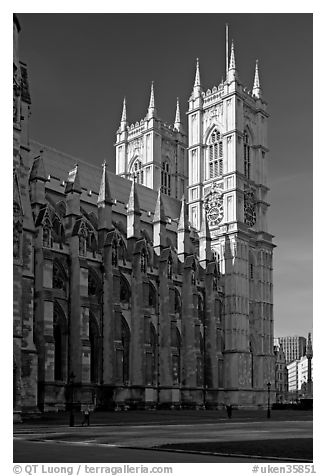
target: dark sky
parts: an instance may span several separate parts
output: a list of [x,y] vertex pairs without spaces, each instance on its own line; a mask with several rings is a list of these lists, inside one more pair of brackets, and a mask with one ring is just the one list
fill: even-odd
[[31,138],[84,160],[100,165],[105,157],[113,171],[115,166],[114,144],[116,131],[119,125],[123,96],[127,97],[129,123],[134,122],[144,117],[147,111],[151,81],[155,81],[155,95],[159,115],[166,122],[174,121],[176,96],[180,98],[181,111],[186,125],[187,102],[193,86],[196,57],[199,57],[202,83],[205,89],[218,85],[224,72],[225,58],[224,24],[230,24],[230,38],[234,38],[237,65],[241,82],[252,88],[255,60],[259,57],[261,79],[264,95],[269,104],[269,132],[271,205],[269,213],[270,231],[275,236],[274,281],[274,302],[275,336],[300,334],[305,336],[312,328],[312,93],[312,14],[18,14],[22,26],[20,58],[28,64],[32,99]]

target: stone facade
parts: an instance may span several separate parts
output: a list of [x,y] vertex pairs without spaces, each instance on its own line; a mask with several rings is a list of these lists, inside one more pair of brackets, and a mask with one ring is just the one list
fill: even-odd
[[30,107],[26,66],[19,61],[18,50],[19,21],[14,19],[14,225],[14,413],[65,409],[73,400],[76,405],[91,402],[99,408],[135,407],[140,408],[217,408],[227,403],[243,407],[254,408],[267,404],[267,382],[274,384],[272,285],[272,237],[267,229],[268,190],[267,181],[266,104],[262,97],[257,64],[253,91],[249,93],[238,80],[233,45],[225,82],[203,93],[197,62],[195,82],[189,102],[189,142],[182,127],[178,102],[174,126],[165,125],[157,116],[153,84],[147,116],[133,126],[128,126],[125,100],[116,143],[117,174],[111,174],[104,163],[101,169],[28,139],[28,122]]

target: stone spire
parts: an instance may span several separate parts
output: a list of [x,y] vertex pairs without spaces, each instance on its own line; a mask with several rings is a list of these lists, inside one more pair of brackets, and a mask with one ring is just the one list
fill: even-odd
[[202,218],[199,235],[199,259],[203,267],[206,268],[207,264],[211,257],[211,238],[207,219],[206,214],[205,208],[203,208]]
[[262,90],[260,86],[259,69],[258,58],[256,61],[255,71],[254,82],[252,91],[252,95],[257,98],[261,98],[262,94]]
[[153,118],[157,116],[157,111],[155,105],[154,87],[154,83],[152,80],[151,87],[150,99],[147,116],[149,118]]
[[175,119],[174,124],[174,128],[181,132],[183,128],[182,129],[182,125],[180,117],[180,113],[179,98],[177,98],[176,109]]
[[113,203],[110,190],[109,182],[109,178],[105,159],[102,165],[103,168],[101,181],[97,203],[98,209],[98,224],[99,244],[99,248],[102,248],[104,245],[106,233],[113,228],[112,223],[112,205]]
[[138,195],[136,187],[135,181],[132,180],[130,193],[127,208],[128,206],[127,213],[127,238],[134,238],[134,237],[138,238],[140,235],[140,219],[141,213],[139,203]]
[[184,262],[185,257],[190,253],[190,233],[188,215],[188,208],[185,199],[184,194],[181,200],[181,209],[180,214],[177,231],[178,235],[177,238],[178,250],[178,254],[180,261]]
[[234,81],[234,80],[238,79],[238,76],[236,67],[235,56],[234,42],[232,39],[231,48],[231,52],[229,65],[228,78],[230,82]]
[[200,75],[199,62],[199,58],[197,58],[196,61],[196,68],[195,79],[193,89],[193,93],[194,97],[200,97],[202,89],[201,84]]
[[105,207],[106,204],[112,205],[112,199],[110,189],[107,167],[105,159],[102,165],[102,175],[97,203],[98,207]]
[[127,121],[126,101],[126,97],[124,97],[122,111],[121,119],[120,124],[120,130],[121,132],[125,130],[126,130],[128,124]]
[[166,246],[166,227],[167,221],[165,213],[164,206],[162,198],[161,190],[159,190],[157,198],[155,210],[153,220],[153,243],[154,249],[159,256],[162,249]]

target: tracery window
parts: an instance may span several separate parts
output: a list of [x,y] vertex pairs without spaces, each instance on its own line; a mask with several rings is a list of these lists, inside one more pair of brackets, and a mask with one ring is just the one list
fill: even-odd
[[43,227],[43,247],[45,247],[50,248],[52,245],[52,232],[50,224],[47,222],[46,222]]
[[171,195],[171,181],[170,166],[168,162],[164,161],[162,165],[161,176],[161,192],[168,195]]
[[112,266],[117,267],[118,263],[118,248],[117,241],[113,241],[112,246]]
[[244,133],[243,139],[244,151],[244,174],[248,180],[249,179],[250,179],[251,166],[250,159],[251,161],[250,153],[249,136],[246,130]]
[[133,178],[135,182],[142,184],[144,183],[144,173],[142,167],[142,163],[141,161],[137,159],[134,163],[132,167],[131,173]]
[[57,261],[55,260],[53,264],[53,282],[52,284],[54,289],[60,289],[65,290],[66,288],[65,284],[66,280],[65,274],[64,273]]
[[175,322],[171,322],[171,336],[172,358],[172,380],[174,386],[180,384],[181,361],[181,339],[179,331]]
[[173,276],[173,263],[172,258],[170,255],[168,259],[168,265],[167,263],[168,269],[168,279],[171,280]]
[[87,245],[87,241],[86,232],[83,230],[82,230],[79,236],[79,255],[84,256],[86,256]]
[[208,178],[212,178],[220,176],[223,174],[223,141],[220,132],[216,130],[214,130],[209,139],[208,156],[209,171]]
[[147,269],[147,258],[144,248],[141,253],[140,260],[140,262],[141,272],[146,273]]

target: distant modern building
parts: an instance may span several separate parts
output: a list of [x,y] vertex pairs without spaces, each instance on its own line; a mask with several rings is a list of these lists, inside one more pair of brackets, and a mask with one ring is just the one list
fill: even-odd
[[306,351],[306,338],[301,336],[288,336],[286,337],[279,337],[279,341],[283,348],[285,355],[287,364],[295,360],[299,360],[303,356],[305,355]]
[[313,363],[312,359],[313,355],[312,348],[311,335],[309,332],[306,351],[306,355],[303,356],[287,364],[288,380],[288,386],[289,398],[291,399],[292,394],[292,399],[305,398],[312,398],[313,392],[312,388],[313,378]]
[[284,351],[282,346],[278,338],[274,340],[274,344],[275,366],[275,381],[276,399],[276,403],[281,403],[285,402],[287,398],[288,386],[288,373],[286,363],[286,359]]

